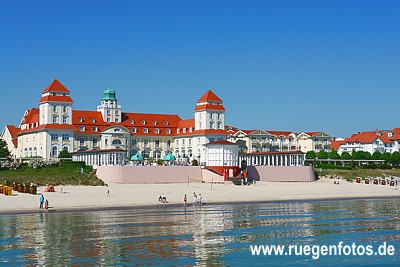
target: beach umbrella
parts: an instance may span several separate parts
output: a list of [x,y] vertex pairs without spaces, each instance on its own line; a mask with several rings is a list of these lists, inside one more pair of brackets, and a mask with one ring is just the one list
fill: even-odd
[[131,160],[134,161],[143,161],[144,158],[143,157],[138,151],[136,154],[131,157]]
[[163,161],[175,161],[176,160],[175,156],[170,153],[169,153],[163,157]]

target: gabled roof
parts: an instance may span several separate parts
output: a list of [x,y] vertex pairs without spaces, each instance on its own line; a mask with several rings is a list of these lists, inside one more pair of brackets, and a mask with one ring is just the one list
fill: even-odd
[[222,100],[214,93],[210,90],[209,90],[196,102],[202,102],[211,101],[222,102]]
[[30,111],[29,109],[27,113],[23,118],[22,123],[26,123],[26,124],[39,122],[39,109],[37,108],[32,108]]
[[400,128],[395,128],[391,131],[392,133],[392,137],[390,137],[390,140],[400,140]]
[[56,79],[49,85],[49,86],[42,91],[42,93],[50,92],[54,92],[69,93],[70,91]]
[[287,137],[294,132],[288,131],[274,131],[266,130],[266,132],[277,136],[278,137],[282,135],[286,137]]
[[10,134],[12,138],[16,138],[18,133],[21,130],[13,125],[6,125],[7,128],[10,133]]
[[330,144],[330,148],[336,151],[338,151],[338,150],[341,145],[346,143],[346,141],[344,140],[332,140]]
[[378,137],[382,142],[387,143],[392,143],[392,141],[388,138],[387,133],[388,132],[372,131],[370,132],[359,132],[361,133],[354,134],[350,137],[345,139],[345,143],[351,142],[354,143],[360,143],[365,144],[374,142]]
[[311,137],[316,135],[322,132],[304,132],[307,134]]

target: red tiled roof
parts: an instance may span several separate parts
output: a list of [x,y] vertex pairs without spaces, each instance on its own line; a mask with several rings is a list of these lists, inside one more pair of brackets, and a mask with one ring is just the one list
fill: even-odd
[[391,131],[392,133],[392,137],[390,137],[390,140],[400,140],[400,128],[395,128]]
[[194,111],[207,110],[225,110],[224,106],[222,105],[214,105],[206,104],[204,105],[197,105],[194,110]]
[[87,150],[77,151],[70,154],[82,154],[91,153],[108,152],[124,152],[128,151],[126,150],[116,148],[114,149],[106,149],[100,150],[102,149],[94,150]]
[[44,96],[40,99],[39,103],[48,102],[62,102],[73,103],[73,101],[70,96],[61,96],[55,95],[57,96],[50,95],[46,95],[48,96]]
[[12,139],[12,142],[16,148],[18,145],[18,139]]
[[[159,114],[137,113],[122,113],[122,124],[127,127],[139,126],[148,127],[163,128],[161,127],[167,128],[171,128],[178,127],[179,122],[182,120],[178,115],[170,114]],[[142,124],[142,120],[146,122],[146,124]],[[135,122],[132,125],[131,121]],[[155,121],[158,124],[154,124]]]
[[189,119],[187,120],[183,120],[179,121],[178,128],[182,130],[184,128],[186,128],[188,130],[191,126],[194,130],[195,124],[195,120],[193,119]]
[[48,87],[44,89],[42,93],[50,92],[54,92],[69,93],[70,91],[56,79],[48,86]]
[[21,130],[18,134],[18,135],[30,132],[35,132],[40,131],[46,129],[53,129],[70,131],[71,130],[75,131],[77,130],[77,126],[65,124],[46,124],[44,125],[40,125],[37,127]]
[[[92,111],[76,110],[72,110],[72,123],[75,125],[91,125],[95,126],[100,125],[105,125],[101,112],[97,111]],[[82,121],[80,122],[79,120],[81,117]],[[94,119],[94,122],[91,120]]]
[[274,131],[266,130],[266,132],[274,135],[279,136],[283,135],[283,136],[287,137],[294,132],[286,131]]
[[18,133],[21,130],[13,125],[6,125],[6,126],[8,129],[11,135],[11,137],[16,138]]
[[37,108],[32,108],[32,109],[28,111],[28,113],[24,117],[22,121],[22,123],[27,123],[27,124],[39,122],[39,109]]
[[237,144],[224,140],[219,140],[217,141],[212,142],[205,144],[208,145],[237,145]]
[[304,132],[307,134],[311,137],[320,133],[321,132]]
[[[381,132],[379,131],[373,131],[369,132],[362,132],[355,134],[354,134],[350,137],[345,139],[346,144],[348,142],[363,143],[363,144],[367,143],[371,143],[375,141],[378,138],[383,141],[381,142],[388,143],[392,143],[388,137],[387,136],[387,132],[386,134]],[[381,133],[380,135],[378,134]]]
[[202,102],[211,101],[222,102],[222,100],[214,93],[210,90],[209,90],[196,102]]
[[341,140],[337,141],[338,140],[332,140],[330,144],[330,148],[336,150],[334,151],[338,151],[338,150],[341,145],[346,143],[346,141],[345,140]]

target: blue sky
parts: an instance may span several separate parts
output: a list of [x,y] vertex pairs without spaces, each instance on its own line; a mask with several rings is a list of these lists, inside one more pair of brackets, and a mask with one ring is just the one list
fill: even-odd
[[355,132],[400,127],[398,119],[400,95],[400,1],[289,1],[150,1],[101,1],[12,1],[0,2],[0,27],[2,35],[0,46],[0,76],[3,98],[0,114],[0,125],[18,124],[25,110],[38,106],[41,91],[57,77],[71,92],[75,109],[95,110],[105,89],[111,84],[124,111],[134,112],[178,114],[183,119],[192,118],[196,100],[210,88],[223,100],[226,110],[226,123],[243,129],[262,129],[300,131],[324,131],[334,136],[346,137]]

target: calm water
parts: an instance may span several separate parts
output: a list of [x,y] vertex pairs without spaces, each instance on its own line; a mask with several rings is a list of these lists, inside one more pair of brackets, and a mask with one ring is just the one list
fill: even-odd
[[[399,265],[400,232],[399,215],[400,199],[388,200],[355,200],[227,205],[206,205],[202,207],[165,207],[143,210],[139,209],[106,211],[53,213],[43,214],[11,215],[0,216],[0,260],[1,266],[136,266],[260,266],[303,266],[311,264],[317,266],[366,266]],[[321,256],[318,260],[309,256],[252,256],[249,247],[253,245],[316,245],[336,245],[341,241],[349,245],[353,243],[378,246],[385,241],[395,247],[396,256]]]

